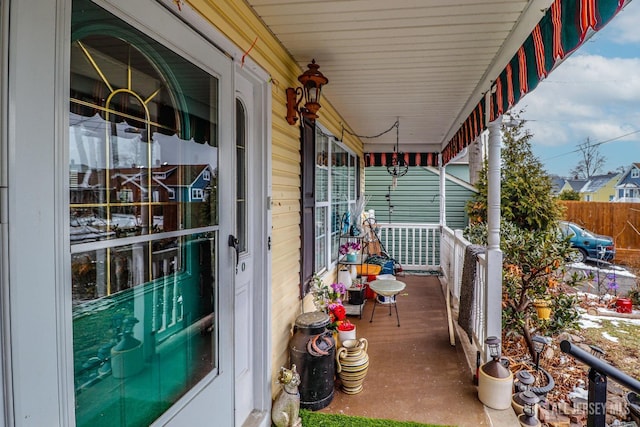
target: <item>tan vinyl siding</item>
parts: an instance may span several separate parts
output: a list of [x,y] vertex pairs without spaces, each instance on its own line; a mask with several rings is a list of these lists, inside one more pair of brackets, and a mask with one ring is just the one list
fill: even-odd
[[[248,56],[270,74],[272,85],[272,126],[271,130],[272,168],[272,330],[272,372],[277,373],[280,366],[288,366],[288,344],[295,318],[301,313],[301,302],[299,296],[300,247],[300,157],[299,126],[289,126],[286,121],[285,88],[298,86],[297,77],[302,71],[262,22],[244,2],[236,0],[193,0],[188,3],[244,52],[257,40]],[[327,99],[323,98],[319,122],[336,136],[340,137],[343,120],[332,107]],[[347,136],[343,142],[362,159],[363,144],[360,140]],[[311,301],[306,297],[304,304],[307,311],[312,309]]]

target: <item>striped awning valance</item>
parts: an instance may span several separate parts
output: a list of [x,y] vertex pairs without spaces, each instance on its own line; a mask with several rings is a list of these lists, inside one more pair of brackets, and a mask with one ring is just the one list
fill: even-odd
[[[490,116],[492,120],[507,111],[513,106],[527,93],[531,91],[564,59],[581,45],[588,37],[590,33],[600,31],[623,7],[627,0],[555,0],[544,16],[505,68],[495,80],[495,92],[491,96]],[[458,153],[475,140],[480,133],[486,128],[483,97],[442,152],[444,164],[455,158]]]
[[395,156],[402,156],[405,163],[409,166],[438,166],[438,153],[402,153],[388,152],[386,153],[364,153],[365,167],[380,166],[385,166],[391,165]]

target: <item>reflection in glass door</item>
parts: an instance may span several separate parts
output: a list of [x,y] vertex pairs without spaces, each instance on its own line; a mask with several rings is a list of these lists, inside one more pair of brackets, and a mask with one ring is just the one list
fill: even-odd
[[73,344],[77,426],[147,426],[204,377],[217,371],[218,362],[216,297],[217,293],[216,252],[218,245],[218,80],[87,0],[73,1],[69,140],[70,232],[72,259]]

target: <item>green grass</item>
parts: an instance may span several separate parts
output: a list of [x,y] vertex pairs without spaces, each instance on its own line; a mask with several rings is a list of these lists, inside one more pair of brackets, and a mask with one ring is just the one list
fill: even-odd
[[406,422],[383,419],[375,419],[356,416],[351,416],[336,414],[330,414],[301,409],[300,414],[303,427],[448,427],[431,424],[425,424],[414,422]]
[[[640,342],[640,329],[637,323],[627,322],[620,320],[611,320],[601,317],[597,319],[601,326],[600,328],[586,328],[581,330],[580,334],[584,336],[586,344],[594,344],[603,349],[606,353],[604,359],[611,364],[625,373],[635,378],[640,378]],[[609,337],[618,338],[617,343],[608,338],[603,334],[606,333]]]

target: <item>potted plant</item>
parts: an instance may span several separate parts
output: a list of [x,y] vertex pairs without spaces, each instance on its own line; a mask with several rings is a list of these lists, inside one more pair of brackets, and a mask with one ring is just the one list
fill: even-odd
[[348,319],[344,319],[338,323],[337,329],[338,331],[338,335],[340,343],[342,343],[347,340],[356,340],[356,326],[349,321]]
[[336,332],[339,322],[346,318],[346,310],[343,305],[343,301],[346,297],[347,292],[346,287],[343,283],[334,283],[327,285],[316,275],[313,280],[313,285],[311,291],[313,295],[313,301],[317,310],[328,314],[331,322],[328,328]]
[[339,253],[346,256],[346,262],[357,262],[357,253],[361,248],[360,242],[356,241],[350,241],[343,244],[339,246]]

